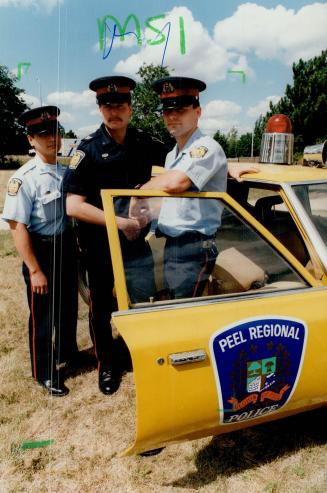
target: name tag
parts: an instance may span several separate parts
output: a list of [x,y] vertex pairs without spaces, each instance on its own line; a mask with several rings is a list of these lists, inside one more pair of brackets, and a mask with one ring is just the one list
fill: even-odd
[[46,204],[52,201],[61,197],[61,192],[58,190],[54,190],[56,191],[45,193],[42,197],[41,195],[40,200],[42,204]]

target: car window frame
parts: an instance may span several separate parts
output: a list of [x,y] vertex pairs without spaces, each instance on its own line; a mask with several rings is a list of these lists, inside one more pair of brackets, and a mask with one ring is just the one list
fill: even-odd
[[[171,197],[202,198],[207,199],[212,198],[221,200],[225,204],[280,255],[304,281],[310,287],[318,287],[322,284],[314,278],[296,258],[292,255],[290,251],[279,242],[268,230],[234,199],[227,192],[188,192],[172,194],[155,190],[139,190],[131,189],[127,190],[113,189],[101,190],[101,193],[105,215],[115,283],[115,287],[119,311],[143,308],[152,309],[162,309],[168,306],[177,306],[181,304],[189,306],[193,304],[217,301],[221,299],[227,300],[231,298],[252,296],[252,294],[243,293],[224,295],[217,295],[179,300],[165,300],[164,302],[142,303],[135,305],[131,305],[128,294],[123,260],[119,237],[118,229],[115,218],[114,199],[118,197]],[[253,294],[253,296],[261,296],[273,293],[268,291]],[[280,294],[284,290],[282,289],[275,292]],[[285,292],[290,291],[285,288]],[[298,289],[307,289],[305,287]]]

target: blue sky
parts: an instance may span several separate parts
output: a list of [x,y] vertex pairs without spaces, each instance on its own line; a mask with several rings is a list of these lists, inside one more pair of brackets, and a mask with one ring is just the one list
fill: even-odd
[[[166,64],[173,74],[200,78],[208,84],[201,98],[203,113],[200,126],[211,135],[218,129],[226,133],[234,125],[240,133],[251,130],[257,117],[267,109],[269,100],[276,102],[284,93],[285,87],[292,79],[292,63],[300,58],[307,59],[318,54],[327,47],[327,3],[298,0],[243,2],[232,0],[164,0],[128,0],[0,0],[0,62],[18,74],[18,64],[27,63],[31,65],[21,67],[21,77],[17,84],[26,91],[26,100],[32,107],[41,104],[57,104],[62,110],[61,120],[67,130],[72,129],[80,136],[84,136],[97,127],[100,121],[94,95],[88,88],[90,80],[104,75],[123,74],[136,78],[136,72],[142,63]],[[113,15],[123,26],[129,14],[135,14],[142,31],[141,45],[137,45],[135,33],[125,36],[124,41],[114,37],[111,51],[105,59],[99,47],[98,19]],[[115,22],[108,17],[106,22],[107,30],[107,53],[111,42]],[[135,24],[131,20],[125,31],[137,33]],[[155,17],[149,22],[153,29],[146,28],[146,20]]]

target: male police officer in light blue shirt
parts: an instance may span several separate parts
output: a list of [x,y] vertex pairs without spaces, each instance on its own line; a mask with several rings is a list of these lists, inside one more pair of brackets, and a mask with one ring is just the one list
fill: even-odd
[[[152,179],[140,188],[147,189],[157,189],[172,193],[187,191],[225,191],[227,178],[227,161],[223,150],[216,141],[202,133],[198,128],[198,120],[201,114],[199,95],[206,87],[205,83],[199,80],[185,77],[168,77],[154,82],[153,87],[160,96],[162,105],[164,122],[171,135],[176,139],[176,147],[167,155],[165,166],[166,172]],[[168,198],[163,200],[158,220],[157,235],[166,237],[164,257],[164,279],[171,298],[180,298],[200,296],[212,270],[218,253],[215,241],[215,235],[219,226],[222,209],[220,204],[215,200],[180,198]]]
[[77,275],[75,243],[67,221],[62,185],[64,169],[57,161],[57,152],[61,145],[60,129],[57,117],[60,111],[56,106],[46,106],[27,111],[21,115],[19,122],[26,126],[29,142],[35,148],[36,156],[20,168],[9,180],[3,215],[3,219],[9,223],[16,247],[23,261],[23,273],[27,288],[28,303],[30,308],[29,329],[31,363],[33,376],[52,396],[65,396],[69,390],[64,384],[55,364],[74,359],[77,355],[76,334],[77,312]]

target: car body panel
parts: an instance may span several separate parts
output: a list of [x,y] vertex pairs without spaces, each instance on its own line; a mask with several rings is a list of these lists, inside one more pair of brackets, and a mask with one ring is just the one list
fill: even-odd
[[[134,310],[125,314],[114,314],[113,319],[115,324],[131,352],[136,389],[137,427],[135,443],[126,453],[138,453],[167,445],[168,443],[210,435],[216,435],[269,420],[273,417],[281,417],[325,403],[327,399],[327,386],[325,380],[327,369],[327,348],[326,305],[327,291],[323,289],[318,291],[272,295],[255,295],[252,299],[239,297],[227,301],[199,306],[177,306],[172,309],[162,309],[159,317],[157,310],[138,312]],[[218,391],[215,379],[214,362],[208,342],[216,331],[221,331],[233,324],[239,325],[246,320],[267,317],[267,313],[272,317],[287,317],[291,319],[309,320],[306,346],[304,350],[302,367],[299,371],[299,378],[289,402],[276,411],[265,410],[268,414],[261,417],[228,424],[219,423],[220,410],[224,406]],[[173,366],[170,361],[170,356],[202,350],[206,353],[206,360]],[[276,401],[267,400],[263,408],[269,407],[276,405]],[[308,317],[308,305],[313,316]],[[267,337],[267,343],[274,339]]]
[[[218,198],[234,211],[277,251],[303,280],[307,287],[269,291],[264,288],[251,290],[243,294],[216,296],[204,296],[194,300],[148,303],[134,307],[129,301],[114,209],[114,198],[123,196],[166,197],[171,195],[156,191],[104,190],[102,194],[113,266],[119,311],[113,314],[113,323],[125,341],[131,354],[136,388],[137,426],[135,442],[124,454],[139,453],[161,447],[173,442],[219,434],[292,414],[306,409],[327,404],[327,387],[325,380],[327,369],[327,331],[326,327],[327,307],[326,301],[327,289],[259,222],[227,193],[187,193],[182,195],[186,197]],[[222,343],[217,341],[223,336],[236,362],[242,348],[249,354],[252,346],[257,346],[261,352],[249,358],[233,385],[246,395],[246,384],[251,388],[250,369],[247,377],[244,373],[247,364],[279,361],[277,353],[265,353],[267,346],[283,348],[286,364],[295,369],[291,380],[286,371],[275,374],[286,381],[279,386],[277,394],[264,387],[256,391],[249,391],[245,400],[226,393],[230,376],[223,374],[216,352]],[[276,320],[287,320],[303,331],[303,339],[297,342],[293,328],[292,336],[282,338],[269,335],[260,337],[260,344],[250,345],[249,332],[253,324],[263,324],[262,320],[277,324]],[[273,372],[268,376],[255,377],[267,385]],[[286,339],[294,342],[295,346],[286,348]],[[248,398],[259,401],[252,405]],[[236,407],[243,406],[245,415]],[[262,404],[259,396],[266,396]]]

